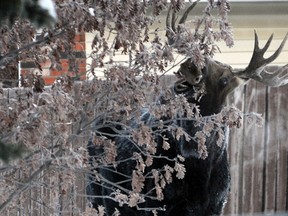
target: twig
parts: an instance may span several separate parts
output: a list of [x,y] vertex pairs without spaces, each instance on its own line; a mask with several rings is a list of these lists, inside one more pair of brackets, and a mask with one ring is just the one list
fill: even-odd
[[[52,38],[61,36],[65,31],[66,30],[63,30],[51,36],[50,34],[46,36],[41,39],[28,44],[20,48],[10,52],[0,58],[0,67],[6,66],[6,65],[19,55],[20,52],[24,50],[27,50],[33,47],[34,46],[44,43],[48,41]],[[62,28],[66,26],[67,24],[63,26],[62,27]],[[57,29],[61,29],[59,28],[58,28],[54,30],[56,31]]]
[[[18,196],[24,191],[29,188],[31,182],[37,178],[40,173],[49,167],[52,163],[53,159],[51,159],[44,164],[36,171],[24,182],[12,193],[10,195],[5,202],[3,202],[0,206],[0,214],[4,211],[5,207],[17,196]],[[58,150],[58,152],[56,152],[55,157],[57,157],[62,151],[63,150]]]

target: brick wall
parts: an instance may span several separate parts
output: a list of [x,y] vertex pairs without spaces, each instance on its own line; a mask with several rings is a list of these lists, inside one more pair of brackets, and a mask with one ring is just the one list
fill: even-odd
[[78,80],[85,80],[86,78],[86,55],[85,38],[85,34],[86,33],[82,32],[81,33],[77,33],[75,37],[75,42],[74,49],[73,53],[76,58],[77,70],[73,72],[70,68],[70,64],[75,62],[70,63],[67,54],[63,53],[62,52],[60,61],[62,69],[58,70],[54,69],[50,70],[51,62],[49,61],[45,61],[47,62],[41,64],[42,72],[39,72],[39,68],[38,70],[37,67],[34,62],[28,62],[30,61],[22,62],[21,63],[21,74],[25,76],[25,75],[33,73],[37,73],[42,75],[45,82],[45,85],[49,85],[53,84],[56,78],[61,75],[68,75]]

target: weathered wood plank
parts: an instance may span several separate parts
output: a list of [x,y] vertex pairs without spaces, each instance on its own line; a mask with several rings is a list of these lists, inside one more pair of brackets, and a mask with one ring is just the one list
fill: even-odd
[[[243,127],[242,127],[238,129],[235,128],[230,130],[229,142],[228,151],[228,155],[230,164],[231,178],[231,191],[228,198],[228,201],[224,210],[224,214],[226,215],[234,214],[238,214],[239,206],[239,197],[240,199],[239,192],[239,174],[240,168],[239,164],[241,157],[240,159],[240,154],[243,143]],[[238,109],[243,110],[244,102],[243,104],[244,98],[244,86],[242,86],[233,93],[228,99],[228,104],[234,104]]]
[[266,135],[265,152],[264,159],[265,159],[264,163],[265,169],[263,174],[264,182],[265,187],[263,193],[263,198],[265,201],[264,209],[263,209],[266,213],[275,211],[276,198],[277,174],[277,153],[278,149],[277,148],[279,139],[277,139],[278,133],[278,123],[275,117],[279,111],[279,106],[278,104],[280,99],[279,96],[280,92],[279,88],[268,88],[267,96],[267,100],[268,104],[267,103],[266,128]]
[[287,115],[288,105],[288,99],[287,94],[288,90],[288,86],[287,86],[279,88],[280,95],[279,93],[279,101],[278,103],[279,107],[279,111],[277,115],[277,123],[278,135],[277,139],[279,140],[278,144],[277,159],[277,181],[276,202],[276,211],[279,212],[283,212],[288,209],[287,208],[287,198],[288,190],[287,185],[288,173],[287,175],[288,167],[288,137],[287,133],[288,127]]
[[[261,175],[263,167],[263,161],[262,152],[264,144],[264,127],[258,127],[254,124],[251,124],[251,118],[245,116],[244,121],[244,126],[243,155],[243,189],[242,187],[243,195],[242,199],[243,207],[241,213],[257,212],[261,212],[262,196],[262,185],[261,183],[262,177]],[[247,86],[245,94],[245,107],[244,112],[247,113],[252,112],[261,113],[265,113],[265,87],[257,82],[251,81]]]

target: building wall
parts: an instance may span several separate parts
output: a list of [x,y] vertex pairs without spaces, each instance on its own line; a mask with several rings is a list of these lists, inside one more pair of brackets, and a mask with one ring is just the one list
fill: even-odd
[[[249,1],[231,1],[231,11],[229,15],[229,19],[233,26],[234,38],[235,45],[231,48],[226,47],[223,42],[218,44],[220,48],[221,52],[216,54],[214,58],[217,60],[230,65],[234,68],[243,68],[247,66],[250,60],[253,51],[254,41],[254,30],[256,30],[259,37],[260,48],[264,45],[271,34],[274,33],[274,38],[267,53],[267,56],[272,53],[277,49],[288,30],[288,1],[267,1],[262,3]],[[165,36],[165,24],[166,14],[162,14],[160,17],[160,22],[158,22],[151,27],[151,34],[155,28],[159,28],[159,33],[164,40]],[[284,48],[282,54],[271,64],[276,65],[283,65],[288,63],[288,42]],[[197,5],[192,12],[189,18],[193,19],[193,16],[201,16],[203,9],[207,3],[204,2]],[[87,56],[91,53],[91,45],[94,33],[86,33],[86,48]],[[118,53],[115,58],[116,60],[123,61],[127,61],[128,57]],[[87,58],[87,65],[90,65],[90,59]],[[114,40],[110,35],[110,41]],[[183,10],[179,13],[183,13]],[[100,77],[101,73],[99,73]]]
[[77,71],[72,71],[69,66],[69,61],[67,55],[64,53],[61,54],[61,58],[60,61],[61,65],[61,69],[57,70],[58,69],[50,69],[51,63],[48,59],[45,63],[41,64],[42,71],[40,71],[34,62],[28,62],[30,61],[22,62],[21,63],[21,74],[23,75],[32,74],[30,73],[35,74],[42,75],[45,83],[45,85],[49,85],[53,84],[56,78],[61,75],[68,75],[72,77],[77,77],[77,79],[82,79],[80,80],[86,79],[86,51],[85,34],[84,32],[80,32],[76,34],[74,43],[73,54],[74,54],[76,58],[76,62],[78,67]]
[[[267,40],[272,33],[274,34],[274,38],[268,51],[267,52],[267,57],[273,53],[277,49],[288,30],[288,1],[266,1],[261,3],[250,1],[231,1],[231,11],[229,15],[229,19],[233,27],[235,45],[231,48],[226,47],[224,43],[220,42],[218,45],[222,53],[218,53],[213,57],[217,60],[230,65],[234,68],[243,68],[247,66],[250,60],[253,51],[254,41],[254,30],[258,32],[260,46],[263,47]],[[76,36],[75,41],[75,51],[79,54],[77,59],[79,67],[79,71],[77,71],[84,80],[86,77],[86,71],[88,71],[88,78],[91,61],[90,55],[92,51],[91,46],[94,34],[95,33],[81,33]],[[55,80],[57,76],[65,74],[72,76],[75,76],[75,72],[69,70],[69,61],[64,55],[61,60],[62,70],[49,70],[51,63],[47,62],[42,65],[43,71],[40,73],[43,75],[46,85],[51,85]],[[159,22],[157,22],[151,26],[151,33],[153,33],[154,29],[159,28],[159,34],[165,41],[165,25],[166,13],[162,13],[159,18]],[[281,54],[271,65],[283,65],[288,63],[288,42]],[[37,67],[30,62],[23,62],[21,65],[21,69],[22,75],[32,71],[35,73]],[[189,18],[191,20],[196,16],[201,16],[204,8],[207,3],[204,2],[197,5],[192,12]],[[119,50],[113,60],[123,64],[129,60],[129,56],[121,54]],[[103,76],[103,72],[104,68],[99,68],[95,70],[97,76]],[[177,56],[178,61],[184,58],[181,56]],[[179,68],[176,66],[170,73],[175,71]],[[114,37],[110,35],[110,41],[111,43]],[[180,15],[185,10],[180,10]],[[109,67],[108,63],[105,67]]]
[[[254,30],[256,30],[258,34],[260,47],[263,47],[270,35],[274,33],[274,38],[267,53],[267,57],[273,53],[278,47],[288,31],[288,1],[284,2],[267,2],[263,3],[253,2],[248,3],[248,2],[243,3],[235,2],[231,3],[232,9],[229,17],[234,29],[234,35],[235,45],[230,49],[221,44],[222,53],[216,55],[216,59],[232,65],[234,67],[245,67],[249,62],[253,51],[254,43]],[[284,48],[282,54],[271,64],[276,65],[283,65],[288,63],[288,42]]]

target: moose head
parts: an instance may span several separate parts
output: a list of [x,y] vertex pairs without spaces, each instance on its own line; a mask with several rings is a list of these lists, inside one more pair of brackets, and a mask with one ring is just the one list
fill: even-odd
[[[288,37],[288,32],[279,47],[275,52],[275,53],[268,58],[264,58],[264,54],[268,49],[273,38],[273,33],[270,37],[263,48],[259,48],[259,42],[257,33],[254,31],[255,39],[254,50],[249,65],[243,70],[233,70],[233,68],[226,64],[213,60],[212,58],[206,57],[204,67],[200,68],[194,64],[193,57],[189,58],[183,63],[181,64],[179,69],[176,74],[181,77],[174,85],[174,89],[176,93],[183,93],[187,97],[189,102],[195,103],[200,106],[201,114],[204,116],[220,112],[225,102],[226,96],[236,88],[250,79],[252,79],[271,87],[278,87],[288,83],[288,64],[273,72],[269,72],[265,70],[265,66],[273,61],[278,57],[282,50]],[[170,6],[166,20],[166,35],[168,39],[168,43],[173,46],[175,39],[174,35],[179,31],[179,26],[175,28],[176,18],[176,9],[173,10],[172,18],[170,23],[171,6]],[[205,87],[205,94],[201,99],[197,101],[194,96],[195,88],[201,86],[201,85]],[[192,3],[184,13],[178,24],[184,24],[190,11],[195,7],[198,1]]]

